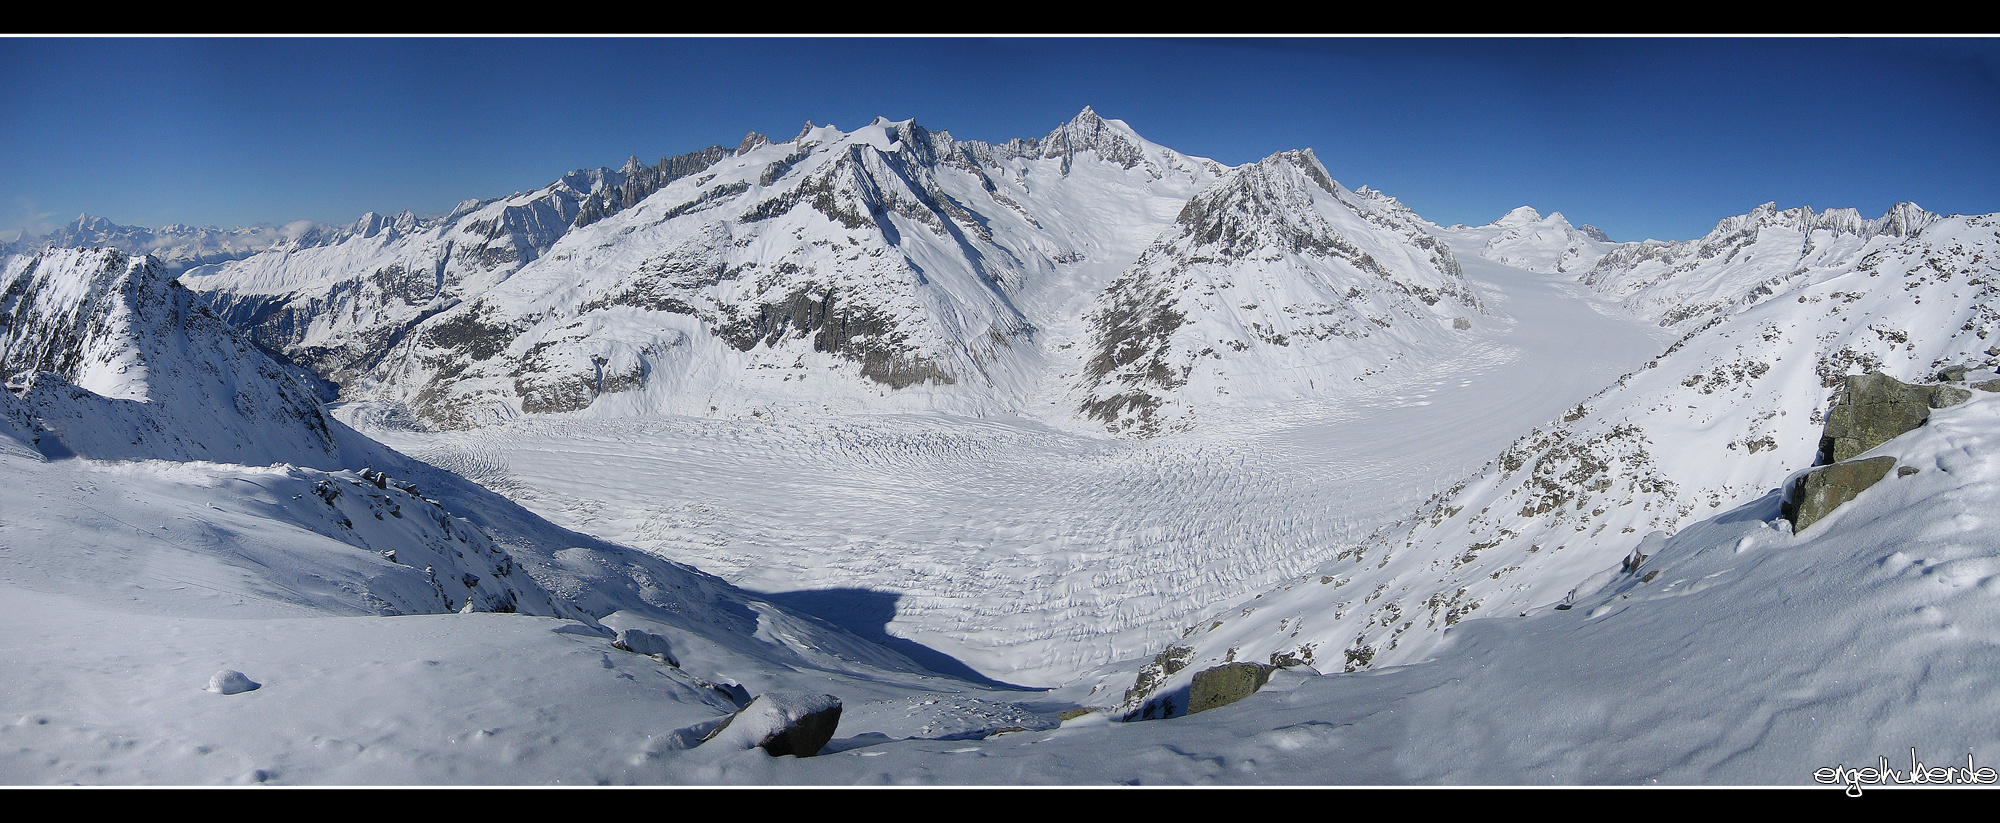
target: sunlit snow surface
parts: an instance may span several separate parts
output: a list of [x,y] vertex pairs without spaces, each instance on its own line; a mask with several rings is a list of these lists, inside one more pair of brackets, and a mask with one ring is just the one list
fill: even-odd
[[471,431],[428,434],[369,428],[368,433],[401,451],[486,484],[564,526],[659,553],[843,623],[875,617],[854,602],[866,595],[883,610],[872,629],[917,641],[1001,682],[1057,686],[1096,666],[1153,652],[1202,612],[1248,596],[1316,566],[1474,468],[1531,425],[1549,420],[1658,351],[1665,343],[1635,323],[1601,313],[1578,285],[1471,260],[1465,264],[1499,305],[1455,357],[1429,362],[1397,362],[1335,399],[1286,405],[1210,424],[1192,435],[1135,442],[1065,433],[1029,421],[908,415],[812,419],[530,419]]
[[[1569,610],[1462,623],[1444,653],[1426,664],[1352,676],[1301,679],[1287,675],[1236,707],[1169,721],[1116,724],[1097,716],[973,740],[902,718],[925,701],[905,698],[894,708],[848,697],[853,715],[824,755],[806,760],[683,747],[721,712],[651,659],[620,653],[566,621],[509,614],[336,617],[253,603],[216,576],[171,597],[245,603],[236,616],[196,617],[151,598],[143,573],[91,563],[90,531],[27,541],[20,535],[65,524],[39,507],[72,497],[71,485],[104,470],[72,463],[30,469],[39,492],[8,483],[6,580],[0,586],[0,682],[7,684],[0,726],[0,777],[11,783],[1026,783],[1810,783],[1817,768],[1906,762],[1911,748],[1930,765],[2000,756],[1993,689],[2000,533],[1987,511],[2000,488],[2000,398],[1983,394],[1880,450],[1918,472],[1890,479],[1800,538],[1772,526],[1777,500],[1768,497],[1682,532],[1641,567],[1660,576],[1618,575]],[[938,721],[1002,709],[987,696],[933,696]],[[228,697],[203,690],[210,674],[241,669],[262,687]],[[145,527],[136,504],[96,490],[104,512]],[[73,564],[34,559],[38,546],[84,558]],[[828,692],[857,686],[829,678]],[[10,471],[27,458],[5,454]]]
[[[422,599],[415,571],[370,551],[369,537],[404,529],[450,552],[452,543],[382,511],[353,471],[162,461],[46,460],[8,395],[0,399],[0,783],[17,784],[559,784],[1810,783],[1821,768],[2000,759],[2000,703],[1993,695],[2000,533],[1988,511],[2000,488],[2000,398],[1985,392],[1879,449],[1905,468],[1798,537],[1777,516],[1775,460],[1714,470],[1705,459],[1770,400],[1821,394],[1811,362],[1779,362],[1745,405],[1704,391],[1751,342],[1839,334],[1905,377],[1981,344],[1933,330],[1975,326],[1955,282],[1893,260],[1843,278],[1906,284],[1861,292],[1834,278],[1780,298],[1805,310],[1790,336],[1756,337],[1786,303],[1755,305],[1669,358],[1660,354],[1679,335],[1608,308],[1571,277],[1527,273],[1464,253],[1461,262],[1490,305],[1457,355],[1389,364],[1332,398],[1212,417],[1193,431],[1140,442],[1088,436],[1023,420],[936,415],[586,420],[550,416],[477,431],[422,435],[371,425],[381,418],[357,403],[340,414],[391,445],[484,484],[577,533],[565,533],[415,466],[395,466],[506,547],[555,596],[585,598],[602,624],[522,614],[390,614]],[[1140,664],[1196,622],[1214,645],[1236,636],[1205,625],[1217,609],[1242,607],[1242,638],[1274,631],[1254,602],[1297,601],[1319,585],[1277,588],[1482,467],[1518,437],[1588,402],[1585,427],[1633,419],[1659,426],[1665,470],[1741,496],[1680,520],[1632,574],[1607,557],[1534,573],[1536,590],[1577,586],[1572,607],[1489,608],[1444,630],[1407,664],[1324,678],[1289,669],[1243,703],[1191,717],[1117,724],[1100,712],[1057,724],[1063,708],[1114,703]],[[835,741],[810,760],[697,744],[736,704],[719,684],[828,694],[845,703]],[[662,594],[702,580],[685,568],[629,562],[599,537],[702,568],[763,597],[704,581],[681,602]],[[678,666],[611,648],[610,629],[672,632]],[[1977,256],[1991,229],[1969,223],[1934,242]],[[224,696],[206,687],[222,670],[242,671],[258,688]],[[1916,322],[1909,347],[1891,345],[1876,312]],[[1476,509],[1431,527],[1441,545],[1475,526]],[[1498,482],[1472,486],[1450,500],[1511,500]],[[352,489],[337,507],[313,498],[321,481]],[[1779,430],[1786,454],[1802,450],[1810,425]]]

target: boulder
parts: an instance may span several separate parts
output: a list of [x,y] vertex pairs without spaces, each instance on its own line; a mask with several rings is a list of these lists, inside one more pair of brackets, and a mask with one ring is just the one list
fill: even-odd
[[1848,376],[1842,395],[1829,411],[1820,448],[1820,464],[1830,464],[1843,462],[1924,424],[1933,408],[1943,408],[1963,402],[1971,397],[1970,391],[1948,386],[1922,386],[1906,384],[1879,372]]
[[1812,470],[1798,478],[1783,506],[1783,515],[1792,522],[1794,534],[1801,532],[1882,479],[1897,462],[1894,456],[1883,456],[1839,463]]
[[760,695],[709,733],[702,741],[731,748],[763,748],[772,757],[788,755],[808,757],[818,753],[833,737],[842,708],[841,700],[831,695],[804,693],[771,692]]
[[1251,662],[1238,662],[1206,669],[1194,675],[1189,692],[1187,713],[1192,714],[1236,702],[1258,691],[1269,679],[1275,667]]
[[642,655],[653,656],[670,665],[678,668],[679,664],[668,639],[659,635],[632,628],[626,628],[618,631],[612,644],[614,648]]
[[222,670],[214,674],[210,680],[207,691],[225,695],[237,694],[258,689],[262,685],[252,681],[242,672],[233,670]]
[[1932,386],[1929,401],[1930,408],[1941,409],[1957,405],[1971,399],[1972,395],[1971,390],[1945,385]]

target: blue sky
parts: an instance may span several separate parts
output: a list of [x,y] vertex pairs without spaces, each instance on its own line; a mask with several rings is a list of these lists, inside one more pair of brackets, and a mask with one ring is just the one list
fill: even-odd
[[1087,105],[1171,149],[1239,165],[1285,149],[1312,147],[1338,181],[1385,190],[1436,223],[1485,223],[1522,204],[1600,226],[1617,240],[1690,238],[1755,205],[1853,207],[1873,217],[1903,199],[1946,214],[2000,212],[2000,39],[1553,39],[774,38],[766,39],[59,39],[0,39],[0,232],[42,233],[87,211],[126,224],[277,224],[300,218],[346,223],[365,211],[439,213],[459,201],[539,188],[566,171],[735,143],[753,129],[786,140],[808,120],[852,130],[880,114],[991,142],[1042,135]]

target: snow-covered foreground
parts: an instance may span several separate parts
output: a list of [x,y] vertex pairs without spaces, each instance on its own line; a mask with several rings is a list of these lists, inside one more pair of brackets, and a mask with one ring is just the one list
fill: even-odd
[[[1983,514],[2000,490],[2000,396],[1983,393],[1878,450],[1917,472],[1889,479],[1799,537],[1778,522],[1775,494],[1680,532],[1632,574],[1607,574],[1569,610],[1462,622],[1443,652],[1427,664],[1318,679],[1283,671],[1265,690],[1234,706],[1176,720],[1115,724],[1093,714],[1061,726],[964,690],[856,700],[827,751],[812,759],[770,758],[758,750],[686,748],[721,712],[657,661],[617,651],[573,620],[494,614],[342,617],[247,602],[232,616],[195,616],[174,603],[236,598],[219,575],[158,587],[134,568],[34,561],[37,545],[88,555],[88,533],[24,544],[10,540],[0,589],[1,779],[8,783],[639,783],[760,784],[1475,783],[1530,784],[1813,783],[1815,771],[1833,766],[1909,768],[1910,749],[1928,766],[1988,765],[2000,746],[2000,701],[1988,673],[1998,664],[2000,523]],[[6,493],[9,534],[56,524],[12,483]],[[33,480],[52,498],[101,469],[78,461],[47,465]],[[229,696],[203,690],[218,669],[243,670],[260,688]],[[99,498],[104,515],[137,522],[136,504]],[[977,739],[953,730],[1014,726],[1026,729]],[[857,689],[857,678],[827,676],[828,691]]]
[[1464,265],[1496,306],[1459,357],[1431,362],[1394,361],[1341,397],[1245,410],[1186,435],[1137,442],[1063,432],[1031,421],[916,415],[815,419],[585,419],[545,416],[469,431],[432,434],[366,427],[366,409],[341,414],[390,446],[488,485],[561,525],[684,562],[862,633],[907,638],[1003,683],[1055,687],[1097,666],[1154,654],[1202,612],[1245,598],[1318,565],[1478,466],[1526,430],[1553,418],[1666,346],[1655,332],[1604,309],[1579,284],[1472,259]]

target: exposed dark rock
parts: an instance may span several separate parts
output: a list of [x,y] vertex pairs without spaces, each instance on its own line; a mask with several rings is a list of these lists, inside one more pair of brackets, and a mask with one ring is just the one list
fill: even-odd
[[1141,669],[1133,686],[1124,694],[1124,702],[1129,705],[1150,696],[1167,678],[1186,667],[1187,663],[1194,650],[1187,646],[1172,646],[1158,654],[1153,661]]
[[1988,392],[2000,392],[2000,379],[1995,379],[1977,383],[1971,384],[1972,388]]
[[1838,463],[1813,470],[1798,479],[1782,508],[1783,515],[1792,522],[1794,534],[1801,532],[1882,479],[1897,462],[1894,456],[1882,456],[1868,459]]
[[1904,433],[1920,427],[1928,420],[1931,410],[1956,404],[1970,398],[1970,392],[1946,386],[1919,386],[1906,384],[1879,372],[1847,376],[1844,391],[1829,411],[1820,449],[1819,464],[1839,463],[1876,447]]
[[1190,687],[1187,713],[1192,714],[1236,702],[1254,693],[1266,683],[1275,667],[1249,662],[1238,662],[1210,668],[1194,674]]
[[[636,157],[630,159],[623,170],[625,180],[617,187],[608,187],[593,194],[581,204],[574,223],[578,227],[587,226],[630,207],[674,181],[705,170],[728,154],[728,150],[717,144],[702,150],[662,159],[656,166],[648,167],[640,165]],[[745,137],[744,145],[751,145],[751,137]]]
[[464,311],[430,324],[424,335],[424,341],[435,347],[462,352],[475,361],[487,360],[505,350],[518,332],[506,324],[486,322],[483,318],[497,317],[498,313],[493,307],[483,304],[476,304]]
[[863,376],[898,389],[924,382],[951,384],[956,380],[921,355],[907,343],[893,316],[864,303],[847,301],[837,289],[820,290],[810,285],[788,294],[781,302],[759,304],[752,313],[712,327],[714,334],[740,351],[749,351],[761,343],[774,346],[788,338],[811,336],[814,351],[831,353],[860,364]]

